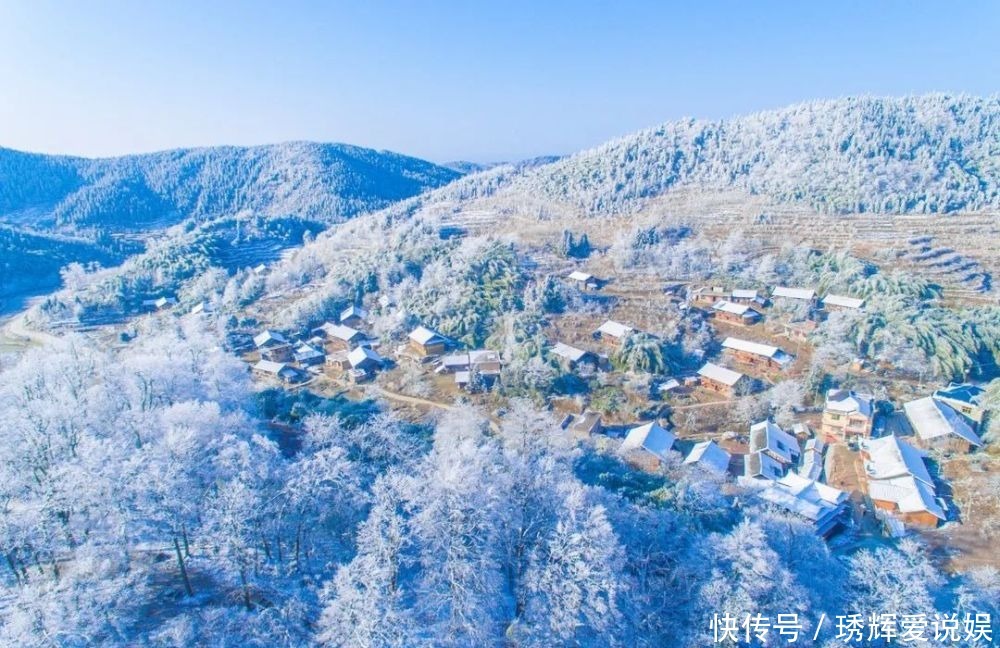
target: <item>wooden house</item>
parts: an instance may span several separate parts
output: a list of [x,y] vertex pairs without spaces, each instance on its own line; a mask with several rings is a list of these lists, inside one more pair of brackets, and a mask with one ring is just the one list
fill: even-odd
[[750,380],[743,374],[708,362],[698,372],[700,386],[704,389],[730,397],[740,392]]
[[696,466],[712,474],[723,475],[727,473],[731,459],[731,454],[719,446],[715,441],[707,440],[694,445],[688,455],[684,460],[684,464]]
[[769,504],[785,510],[803,519],[812,525],[816,533],[823,538],[828,538],[842,528],[849,515],[849,495],[845,492],[814,480],[805,478],[793,473],[788,474],[774,481],[756,494],[759,498]]
[[567,277],[568,280],[582,290],[590,291],[599,289],[600,285],[600,280],[588,273],[580,271],[572,271]]
[[822,303],[825,310],[858,310],[862,308],[864,304],[864,300],[847,296],[828,294],[823,298]]
[[352,305],[340,313],[339,322],[342,325],[354,328],[358,328],[362,326],[367,315],[367,311],[360,306]]
[[570,429],[573,435],[579,438],[587,438],[602,431],[602,422],[599,414],[592,411],[588,411],[576,417]]
[[983,445],[981,440],[972,426],[962,415],[946,403],[931,396],[904,403],[905,415],[914,432],[914,440],[920,447],[958,453],[966,453]]
[[630,326],[614,321],[609,320],[605,322],[594,332],[593,337],[608,346],[616,347],[621,345],[627,337],[634,332],[634,328]]
[[278,380],[287,384],[300,382],[302,374],[292,367],[284,363],[276,362],[266,360],[262,360],[253,365],[252,370],[254,374],[263,377]]
[[574,370],[583,366],[596,370],[600,364],[600,360],[597,355],[592,352],[584,350],[559,342],[554,345],[550,351],[557,358],[564,369],[568,371]]
[[811,304],[815,301],[815,290],[807,288],[797,288],[781,286],[773,287],[772,294],[772,299],[787,299],[807,302]]
[[919,452],[908,444],[894,435],[879,438],[870,438],[863,441],[861,454],[865,466],[867,494],[875,507],[890,513],[905,523],[928,527],[934,527],[947,517],[936,496],[934,483]]
[[264,330],[253,338],[254,345],[259,349],[275,346],[288,344],[288,340],[280,333],[272,330]]
[[378,369],[382,367],[384,362],[380,355],[368,347],[357,347],[347,354],[347,359],[353,372],[373,375]]
[[714,303],[710,312],[715,319],[736,325],[749,326],[760,322],[762,317],[760,313],[745,304],[737,304],[726,300],[722,300]]
[[337,351],[342,350],[349,351],[367,342],[367,336],[360,331],[349,326],[327,322],[313,330],[313,333],[323,338],[328,349],[332,351]]
[[629,462],[646,470],[654,470],[663,462],[668,461],[670,452],[675,441],[675,435],[654,421],[630,429],[621,445],[620,449]]
[[420,357],[427,357],[438,356],[444,354],[446,350],[448,341],[445,337],[430,329],[423,326],[419,326],[409,333],[408,340],[408,349]]
[[728,337],[722,343],[723,348],[738,362],[771,370],[785,370],[795,358],[777,347],[744,340],[738,338]]
[[268,346],[260,350],[260,357],[264,360],[272,362],[289,362],[293,360],[294,356],[294,350],[291,344],[279,344],[281,345]]

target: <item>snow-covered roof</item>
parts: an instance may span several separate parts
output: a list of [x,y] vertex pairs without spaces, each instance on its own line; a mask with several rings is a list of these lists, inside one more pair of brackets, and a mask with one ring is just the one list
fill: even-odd
[[675,378],[669,378],[663,382],[658,386],[658,390],[662,392],[668,392],[675,389],[679,388],[681,385],[679,381]]
[[463,370],[455,373],[455,383],[458,385],[465,385],[471,383],[471,372],[467,370]]
[[942,398],[965,403],[976,406],[981,405],[985,391],[983,388],[976,385],[965,383],[961,384],[957,383],[951,383],[947,388],[935,391],[933,395],[937,398]]
[[901,476],[910,475],[929,486],[933,487],[933,481],[924,463],[922,453],[894,435],[863,440],[866,451],[870,457],[865,466],[870,481],[890,479]]
[[500,353],[498,351],[490,350],[470,350],[468,353],[469,363],[472,365],[476,365],[486,363],[497,363],[501,361]]
[[723,348],[728,348],[766,357],[782,365],[786,365],[792,361],[793,357],[777,347],[731,337],[727,337],[722,344]]
[[698,370],[698,375],[731,387],[735,385],[743,376],[743,374],[720,366],[709,362]]
[[590,353],[584,350],[559,342],[552,347],[551,352],[556,355],[567,359],[574,362],[580,361],[580,360]]
[[353,317],[357,317],[363,319],[367,316],[367,311],[359,306],[353,305],[341,312],[339,319],[342,323],[345,320]]
[[837,389],[836,388],[828,390],[826,398],[825,409],[845,414],[858,413],[866,417],[871,417],[873,413],[873,397],[865,394],[860,394],[851,390]]
[[864,300],[847,296],[828,294],[823,299],[824,305],[831,305],[846,308],[855,309],[859,309],[864,305]]
[[770,456],[762,452],[752,452],[744,456],[744,476],[750,478],[762,477],[773,480],[781,477],[784,469],[783,465]]
[[428,328],[423,326],[419,326],[409,333],[409,339],[419,344],[424,345],[438,341],[444,341],[443,336]]
[[664,428],[654,421],[631,429],[620,447],[624,451],[642,448],[662,460],[666,460],[675,440],[674,434]]
[[286,338],[278,332],[270,330],[265,330],[253,338],[254,346],[261,347],[272,343],[283,344],[287,343]]
[[756,299],[758,295],[758,291],[749,289],[733,289],[731,293],[732,298],[737,299]]
[[785,463],[791,463],[800,453],[797,439],[785,431],[775,423],[769,420],[765,420],[750,426],[750,434],[749,447],[751,452],[767,450]]
[[904,403],[904,410],[907,418],[917,435],[922,439],[926,440],[939,438],[945,436],[957,436],[976,446],[981,446],[982,442],[976,433],[960,414],[948,405],[932,397],[927,397]]
[[911,475],[905,475],[885,480],[869,480],[868,485],[868,494],[871,499],[894,502],[901,513],[928,512],[942,520],[946,517],[944,512],[937,502],[933,487],[915,478]]
[[287,367],[286,363],[277,362],[265,360],[260,360],[254,365],[254,369],[260,372],[274,375],[278,375],[280,373]]
[[820,525],[824,524],[830,516],[836,516],[842,509],[842,505],[848,498],[847,493],[811,479],[807,479],[793,473],[789,473],[758,493],[758,497]]
[[572,271],[568,276],[569,279],[577,281],[585,282],[589,281],[593,279],[593,275],[580,271]]
[[795,288],[780,286],[775,286],[772,292],[772,297],[777,297],[806,300],[811,300],[815,297],[815,292],[813,289],[801,288]]
[[598,329],[598,331],[601,335],[605,335],[616,338],[623,338],[625,337],[634,331],[633,327],[615,321],[609,320],[601,325]]
[[295,349],[294,354],[297,361],[305,360],[323,356],[323,352],[306,343],[302,343]]
[[797,472],[800,476],[805,478],[815,480],[819,479],[824,467],[823,462],[823,454],[825,449],[825,445],[821,439],[814,437],[806,441],[802,456],[800,465]]
[[348,361],[354,369],[367,360],[373,361],[379,364],[383,362],[381,356],[371,349],[367,347],[357,347],[350,352],[347,357]]
[[736,304],[725,300],[721,300],[714,303],[711,307],[715,310],[729,313],[741,316],[745,315],[749,311],[756,313],[756,311],[752,311],[750,307],[744,304]]
[[712,440],[696,443],[684,461],[685,464],[696,464],[719,474],[723,474],[727,471],[731,457],[729,453]]

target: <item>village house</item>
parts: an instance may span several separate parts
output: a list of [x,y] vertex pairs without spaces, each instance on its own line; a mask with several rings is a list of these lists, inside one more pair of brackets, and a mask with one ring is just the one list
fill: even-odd
[[967,453],[982,446],[982,442],[970,423],[957,411],[942,401],[930,396],[905,403],[903,407],[907,419],[914,432],[915,443],[920,447],[958,453]]
[[776,298],[785,299],[790,299],[809,302],[815,301],[815,290],[806,288],[797,288],[778,286],[773,288],[772,293],[772,299]]
[[551,353],[556,356],[564,370],[572,371],[583,365],[589,366],[596,370],[600,364],[600,360],[598,356],[592,352],[587,351],[559,342],[551,348]]
[[905,523],[929,527],[933,527],[946,518],[945,512],[937,500],[933,481],[919,452],[908,444],[894,435],[879,438],[869,438],[862,442],[862,456],[864,460],[868,496],[877,509],[891,513]]
[[288,343],[287,339],[279,333],[271,330],[265,330],[254,337],[253,341],[256,348],[261,349],[281,345],[287,345]]
[[478,372],[485,375],[498,375],[502,368],[500,353],[492,350],[474,350],[443,356],[436,367],[436,373],[452,373],[474,369]]
[[349,326],[327,322],[313,330],[313,333],[325,339],[327,348],[333,351],[343,350],[348,351],[367,342],[367,336],[360,331]]
[[447,339],[438,333],[424,326],[419,326],[408,334],[408,349],[420,357],[425,358],[437,356],[444,354],[448,345]]
[[654,421],[630,429],[621,445],[621,451],[629,462],[645,470],[652,471],[659,467],[660,463],[668,461],[670,451],[675,441],[675,435]]
[[362,326],[367,315],[367,311],[359,306],[353,305],[342,311],[339,317],[339,323],[347,327],[358,328]]
[[788,473],[757,493],[759,498],[773,505],[799,516],[812,524],[816,533],[823,538],[829,538],[844,525],[849,516],[849,497],[847,493],[812,479],[808,479],[794,473]]
[[301,375],[297,370],[285,363],[262,360],[253,365],[252,369],[254,374],[263,377],[278,380],[284,383],[289,384],[297,382],[301,379]]
[[714,474],[723,475],[727,473],[731,459],[730,453],[723,449],[714,440],[708,440],[695,444],[683,462],[689,465],[694,465]]
[[785,466],[768,455],[761,452],[753,452],[744,455],[744,477],[749,480],[754,481],[766,480],[771,481],[781,478],[785,472]]
[[347,354],[347,359],[351,368],[351,377],[356,382],[360,382],[368,379],[374,376],[375,372],[382,367],[384,361],[376,352],[367,347],[357,347]]
[[142,304],[146,308],[152,310],[165,310],[177,304],[177,299],[170,296],[165,296],[154,299],[143,300]]
[[573,435],[579,438],[588,438],[593,435],[601,432],[603,428],[601,419],[598,413],[591,411],[587,411],[576,417],[570,429]]
[[698,370],[699,384],[703,389],[731,397],[747,388],[750,380],[743,374],[708,362]]
[[826,448],[826,444],[818,437],[808,438],[805,444],[797,473],[802,477],[812,480],[819,480],[824,470],[824,455]]
[[871,435],[874,418],[874,400],[872,396],[842,389],[830,389],[827,393],[821,424],[821,431],[829,442],[848,440],[851,437],[867,437]]
[[577,285],[582,290],[597,290],[600,286],[600,281],[591,274],[580,271],[573,271],[568,275],[567,279]]
[[280,344],[278,345],[268,346],[260,350],[260,358],[272,362],[288,362],[294,359],[294,350],[291,344]]
[[730,295],[722,286],[703,286],[694,289],[690,295],[690,300],[695,303],[711,305],[719,301],[727,300]]
[[761,321],[761,314],[747,305],[743,304],[738,304],[725,300],[715,302],[712,306],[711,314],[715,319],[738,325],[749,326],[757,323]]
[[749,453],[759,452],[769,456],[786,467],[793,465],[798,462],[801,453],[797,439],[771,420],[765,420],[750,426],[749,441]]
[[733,289],[729,297],[729,301],[733,303],[749,305],[762,306],[766,306],[766,299],[759,294],[757,290],[749,289]]
[[205,313],[212,313],[214,310],[210,302],[202,300],[197,303],[190,309],[189,314],[194,315]]
[[594,332],[593,337],[601,341],[605,344],[611,346],[621,345],[627,337],[634,332],[634,328],[630,326],[614,321],[610,320],[605,322]]
[[776,347],[731,337],[727,337],[722,344],[723,348],[738,362],[755,366],[765,367],[772,370],[782,370],[788,367],[795,358],[791,355]]
[[983,388],[970,384],[951,383],[947,388],[933,392],[933,398],[949,406],[978,426],[982,421],[985,412],[983,406],[985,392]]
[[326,355],[325,361],[325,365],[336,373],[350,370],[351,366],[348,358],[349,352],[345,350],[339,350]]
[[318,349],[306,343],[302,343],[295,349],[293,357],[296,362],[303,366],[309,366],[323,363],[325,359],[324,353]]
[[865,300],[851,297],[829,294],[822,299],[823,307],[827,310],[857,310],[862,308]]

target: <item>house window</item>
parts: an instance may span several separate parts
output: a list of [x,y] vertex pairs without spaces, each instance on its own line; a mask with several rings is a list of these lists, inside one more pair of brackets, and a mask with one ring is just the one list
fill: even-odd
[[830,417],[833,420],[840,420],[841,416],[838,414],[831,414]]

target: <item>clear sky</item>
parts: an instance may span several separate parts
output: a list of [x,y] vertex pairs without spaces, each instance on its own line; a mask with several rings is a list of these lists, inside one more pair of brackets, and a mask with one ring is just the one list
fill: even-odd
[[324,2],[85,0],[0,0],[0,147],[98,156],[200,145],[265,143],[299,139],[345,142],[393,150],[434,160],[496,161],[572,152],[638,129],[681,117],[725,117],[811,99],[860,94],[891,95],[943,91],[990,95],[1000,91],[1000,2],[828,1],[640,2],[440,0]]

